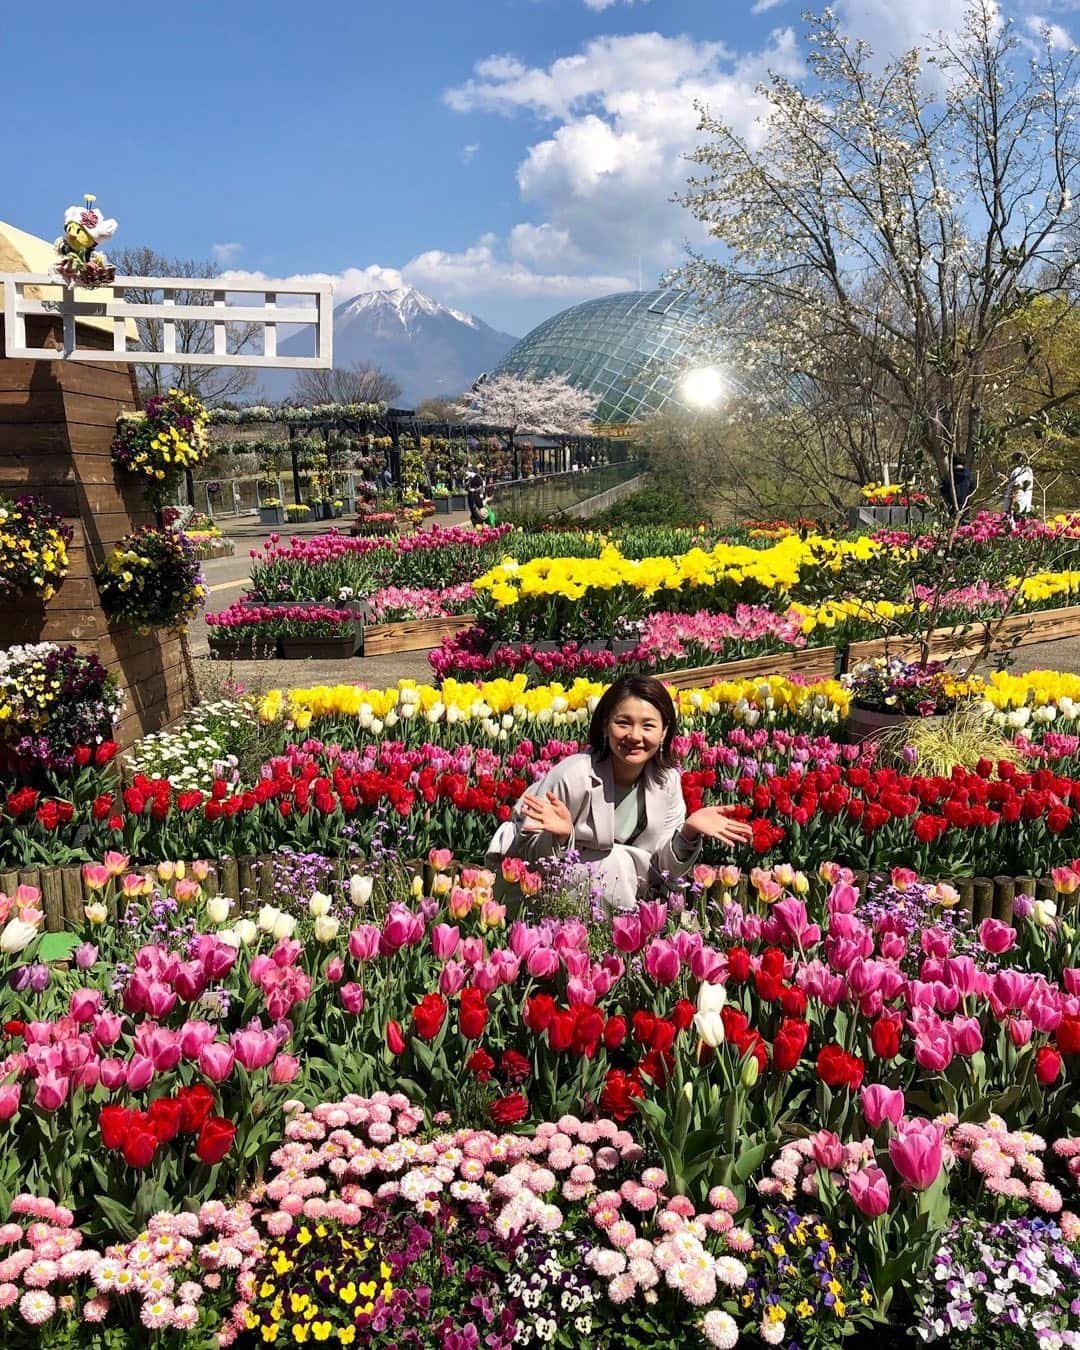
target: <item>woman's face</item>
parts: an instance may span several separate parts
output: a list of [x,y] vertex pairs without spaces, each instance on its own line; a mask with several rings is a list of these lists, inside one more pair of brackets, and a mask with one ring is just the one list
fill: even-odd
[[651,702],[629,696],[617,705],[608,721],[606,730],[609,747],[615,762],[637,773],[657,754],[663,744],[665,729],[660,712]]

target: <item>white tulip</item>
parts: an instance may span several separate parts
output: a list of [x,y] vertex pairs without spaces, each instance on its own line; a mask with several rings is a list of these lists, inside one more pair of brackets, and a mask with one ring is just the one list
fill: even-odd
[[359,907],[367,904],[370,900],[373,888],[373,877],[355,874],[350,877],[349,886],[350,901],[355,906]]
[[84,914],[87,921],[96,926],[104,923],[107,918],[107,909],[104,903],[98,902],[94,902],[85,906]]
[[1033,905],[1032,916],[1033,921],[1039,928],[1048,928],[1052,926],[1057,914],[1057,907],[1055,902],[1048,900],[1036,900]]
[[281,912],[272,930],[272,935],[277,942],[292,937],[296,926],[296,920],[294,916]]
[[8,955],[23,951],[37,935],[38,930],[36,926],[19,918],[12,918],[0,934],[0,951]]
[[328,915],[321,915],[315,920],[314,931],[316,940],[321,943],[328,943],[334,940],[340,928],[340,922],[336,917]]
[[725,1039],[725,1034],[723,1022],[718,1012],[696,1012],[693,1021],[695,1031],[700,1040],[710,1047],[715,1048],[723,1044]]
[[461,715],[459,708],[455,705],[449,705],[446,710],[445,719],[447,723],[452,725],[457,723],[460,719]]
[[234,926],[233,928],[222,928],[216,933],[217,940],[238,950],[244,944],[240,934]]
[[211,923],[219,926],[224,924],[228,921],[233,902],[225,896],[214,896],[207,901],[207,915]]
[[705,982],[700,985],[697,1001],[697,1009],[699,1013],[720,1013],[726,1003],[726,991],[723,985]]
[[384,728],[384,724],[381,718],[372,718],[369,724],[371,732],[375,735],[380,735]]
[[309,913],[312,917],[317,919],[328,914],[332,905],[331,896],[315,891],[310,898],[308,904]]
[[258,913],[257,920],[259,929],[267,933],[272,932],[282,912],[279,908],[266,904],[261,907]]
[[248,946],[257,940],[258,930],[254,922],[246,917],[237,920],[233,928],[235,934],[243,946]]

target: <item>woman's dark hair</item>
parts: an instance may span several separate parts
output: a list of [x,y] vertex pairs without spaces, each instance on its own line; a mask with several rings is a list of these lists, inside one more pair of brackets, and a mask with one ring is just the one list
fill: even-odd
[[600,699],[592,717],[589,730],[590,751],[595,759],[601,760],[610,754],[607,732],[607,724],[620,703],[629,698],[635,698],[653,705],[659,713],[664,729],[663,741],[656,755],[649,760],[646,767],[656,776],[675,766],[676,761],[671,749],[677,723],[677,714],[671,695],[663,684],[653,677],[638,675],[626,675],[610,685]]

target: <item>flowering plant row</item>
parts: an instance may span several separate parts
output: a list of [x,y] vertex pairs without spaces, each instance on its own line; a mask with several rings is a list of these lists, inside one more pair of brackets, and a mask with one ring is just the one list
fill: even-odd
[[311,638],[341,638],[354,636],[357,615],[351,610],[343,610],[320,604],[305,605],[271,604],[254,607],[237,600],[224,611],[206,614],[206,621],[211,630],[211,634],[256,643],[270,641],[280,637]]
[[67,573],[68,565],[67,547],[74,532],[44,500],[33,496],[23,495],[13,501],[0,495],[0,596],[7,597],[31,594],[45,601],[51,598]]
[[0,1264],[0,1309],[6,1344],[137,1316],[149,1331],[257,1332],[261,1343],[297,1343],[294,1327],[335,1343],[430,1345],[422,1328],[434,1315],[448,1345],[552,1343],[566,1313],[566,1343],[734,1345],[743,1334],[770,1344],[832,1346],[870,1317],[963,1331],[973,1324],[927,1281],[940,1251],[964,1260],[953,1219],[994,1252],[1008,1234],[992,1225],[1018,1215],[1027,1261],[1045,1230],[1055,1273],[1024,1307],[1034,1323],[1080,1332],[1065,1292],[1074,1278],[1080,1151],[1080,972],[1075,935],[1045,906],[1022,902],[1013,923],[988,919],[973,933],[952,922],[949,888],[928,886],[904,869],[865,895],[835,863],[821,867],[819,902],[807,875],[789,866],[754,871],[748,905],[730,900],[739,870],[700,868],[688,894],[608,917],[577,911],[562,879],[512,868],[537,907],[560,903],[565,917],[511,916],[492,896],[493,874],[454,867],[450,849],[432,851],[430,887],[358,874],[332,893],[284,894],[248,919],[225,897],[204,898],[205,867],[162,866],[157,886],[113,853],[84,870],[99,894],[66,970],[38,961],[40,914],[32,887],[2,901],[0,1014],[9,1053],[0,1062],[0,1129],[9,1133],[0,1180],[15,1200],[0,1238],[12,1251]]
[[129,625],[144,633],[160,628],[182,631],[199,610],[206,594],[205,585],[193,547],[184,535],[173,530],[142,527],[115,546],[95,575],[104,610],[110,620]]

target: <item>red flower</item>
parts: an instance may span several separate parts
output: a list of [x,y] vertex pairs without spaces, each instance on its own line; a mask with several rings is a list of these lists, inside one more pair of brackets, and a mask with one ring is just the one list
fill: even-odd
[[195,1152],[199,1159],[207,1165],[214,1165],[223,1159],[233,1144],[237,1128],[234,1123],[222,1117],[212,1115],[203,1124],[196,1143]]
[[903,1017],[897,1013],[885,1013],[873,1023],[870,1034],[871,1044],[875,1054],[884,1059],[893,1059],[899,1053],[903,1023]]
[[148,1111],[151,1125],[158,1140],[163,1143],[171,1141],[180,1131],[183,1113],[183,1104],[180,1098],[159,1098],[151,1102]]
[[99,1126],[104,1146],[112,1150],[121,1148],[128,1132],[132,1112],[128,1108],[117,1105],[105,1105],[99,1113]]
[[576,1014],[571,1048],[575,1053],[591,1059],[603,1038],[605,1027],[604,1015],[596,1008],[589,1005],[579,1005]]
[[819,1076],[830,1088],[856,1091],[861,1084],[864,1072],[864,1065],[862,1059],[848,1053],[840,1046],[834,1043],[823,1047],[817,1058],[817,1067]]
[[422,1039],[430,1041],[435,1038],[442,1026],[446,1016],[448,1004],[443,996],[437,993],[429,993],[424,996],[419,1005],[413,1008],[412,1014],[414,1030]]
[[469,987],[462,991],[460,1000],[459,1017],[459,1025],[462,1036],[469,1040],[479,1039],[483,1035],[488,1019],[488,1011],[485,994],[477,988]]
[[3,1029],[5,1034],[12,1037],[19,1037],[25,1035],[25,1022],[17,1019],[12,1019],[4,1023]]
[[804,1016],[808,1001],[805,992],[796,985],[783,989],[780,1000],[781,1008],[784,1014],[789,1017],[800,1018]]
[[727,953],[728,971],[730,979],[736,982],[743,982],[749,977],[750,969],[750,955],[747,949],[743,947],[731,947]]
[[466,1062],[466,1066],[477,1078],[481,1082],[488,1082],[495,1065],[495,1060],[482,1048],[477,1048],[469,1057]]
[[520,1053],[512,1049],[507,1049],[502,1055],[500,1065],[500,1072],[507,1082],[514,1085],[522,1082],[531,1075],[531,1067],[529,1061]]
[[180,1103],[180,1117],[179,1130],[183,1133],[197,1133],[211,1113],[214,1103],[213,1092],[202,1082],[189,1087],[181,1089],[178,1095]]
[[568,1051],[572,1045],[576,1019],[573,1013],[563,1010],[559,1010],[554,1013],[547,1029],[549,1043],[552,1049],[558,1052]]
[[532,996],[526,1002],[523,1017],[526,1027],[536,1035],[542,1034],[549,1026],[556,1011],[553,997],[549,994],[541,993]]
[[635,1113],[634,1099],[644,1097],[644,1089],[638,1078],[619,1069],[610,1069],[607,1075],[599,1104],[604,1113],[617,1121],[624,1121]]
[[129,1166],[140,1169],[145,1168],[152,1160],[157,1149],[159,1141],[155,1133],[145,1128],[129,1128],[124,1134],[121,1144],[125,1160]]
[[685,1031],[692,1023],[696,1010],[694,1004],[685,999],[679,999],[671,1014],[671,1021],[678,1031]]
[[614,1051],[622,1045],[627,1035],[627,1023],[623,1017],[616,1015],[608,1018],[604,1032],[604,1041],[607,1051]]
[[74,762],[77,767],[84,767],[89,764],[93,752],[89,746],[79,745],[74,748],[73,755]]
[[98,767],[102,767],[113,759],[117,754],[119,750],[118,744],[113,740],[106,740],[99,745],[94,754],[94,762]]
[[765,1002],[775,1002],[779,1000],[782,992],[782,979],[762,968],[754,973],[754,981],[758,996]]
[[1060,1075],[1062,1064],[1062,1059],[1058,1051],[1049,1046],[1043,1046],[1036,1054],[1034,1064],[1035,1075],[1039,1083],[1044,1086],[1049,1086],[1055,1082]]
[[639,1044],[649,1047],[655,1033],[658,1019],[655,1014],[647,1010],[638,1010],[633,1013],[632,1019],[633,1039]]
[[1046,819],[1047,828],[1053,833],[1061,833],[1068,827],[1072,814],[1069,808],[1064,806],[1055,806],[1048,813]]
[[775,1035],[773,1045],[773,1066],[779,1072],[789,1072],[797,1065],[802,1055],[809,1037],[809,1023],[799,1019],[789,1017],[783,1019]]
[[1064,1055],[1080,1055],[1080,1016],[1074,1015],[1065,1015],[1056,1030],[1056,1039],[1058,1047]]
[[386,1043],[392,1054],[398,1056],[404,1054],[406,1049],[406,1043],[402,1034],[402,1030],[399,1022],[395,1020],[388,1020],[386,1027]]
[[503,1126],[520,1122],[528,1116],[529,1108],[527,1099],[522,1093],[518,1092],[503,1097],[493,1102],[490,1108],[490,1115],[493,1122],[498,1125]]

